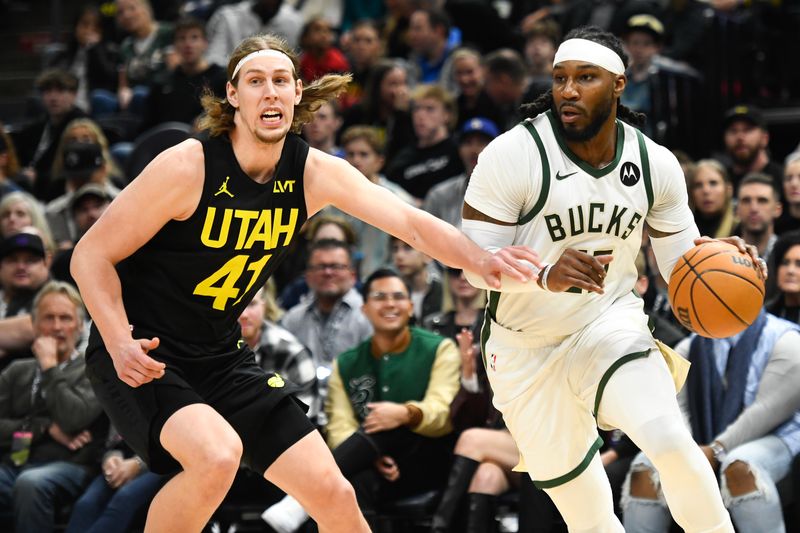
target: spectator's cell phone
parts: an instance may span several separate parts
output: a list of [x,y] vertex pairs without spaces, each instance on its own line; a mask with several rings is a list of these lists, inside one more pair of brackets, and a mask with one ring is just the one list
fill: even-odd
[[30,448],[32,439],[32,432],[28,431],[18,431],[13,433],[13,437],[10,456],[14,465],[18,467],[23,466],[29,459]]

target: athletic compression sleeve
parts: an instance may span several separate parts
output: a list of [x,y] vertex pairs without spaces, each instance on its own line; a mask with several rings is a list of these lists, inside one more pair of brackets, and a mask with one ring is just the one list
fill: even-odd
[[651,237],[651,245],[657,261],[660,272],[665,281],[669,282],[670,275],[678,260],[684,253],[694,247],[694,240],[700,236],[699,232],[695,224],[691,223],[689,226],[678,232],[664,237],[657,238]]
[[[462,223],[462,231],[482,248],[493,253],[503,247],[512,245],[516,234],[516,226],[510,226],[495,224],[483,221],[464,219]],[[475,287],[487,290],[505,292],[530,292],[542,290],[533,279],[527,282],[521,282],[514,278],[503,275],[501,279],[501,289],[490,287],[482,277],[465,270],[464,273],[467,280]],[[525,262],[533,271],[538,273],[538,269],[532,264]]]

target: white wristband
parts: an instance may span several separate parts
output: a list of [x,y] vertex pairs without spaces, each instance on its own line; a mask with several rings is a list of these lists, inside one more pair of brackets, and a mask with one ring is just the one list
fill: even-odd
[[550,270],[552,266],[552,264],[547,264],[542,268],[541,273],[541,278],[542,284],[541,282],[542,287],[545,291],[549,291],[548,284],[547,286],[547,281]]

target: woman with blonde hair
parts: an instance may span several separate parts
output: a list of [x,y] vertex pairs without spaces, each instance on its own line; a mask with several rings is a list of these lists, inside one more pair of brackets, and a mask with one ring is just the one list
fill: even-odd
[[15,191],[4,196],[0,202],[0,237],[5,238],[20,232],[25,227],[32,226],[38,230],[46,249],[49,253],[54,253],[54,243],[49,225],[46,220],[42,206],[34,197],[24,191]]
[[704,159],[697,162],[689,171],[687,175],[687,186],[689,193],[689,204],[694,214],[695,221],[701,234],[715,238],[730,237],[737,222],[734,214],[733,203],[733,187],[727,172],[723,165],[712,159]]

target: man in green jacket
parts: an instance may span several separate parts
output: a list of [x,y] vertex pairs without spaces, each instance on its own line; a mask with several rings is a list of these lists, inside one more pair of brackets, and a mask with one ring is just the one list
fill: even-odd
[[[444,486],[447,477],[453,446],[450,406],[460,386],[460,355],[454,341],[408,324],[414,312],[409,289],[398,273],[380,268],[368,277],[362,288],[364,302],[362,310],[373,326],[374,335],[355,347],[339,355],[333,365],[325,408],[328,418],[327,441],[343,474],[355,487],[361,508],[373,508],[379,503]],[[293,499],[287,497],[261,515],[277,531],[295,531],[305,513]]]

